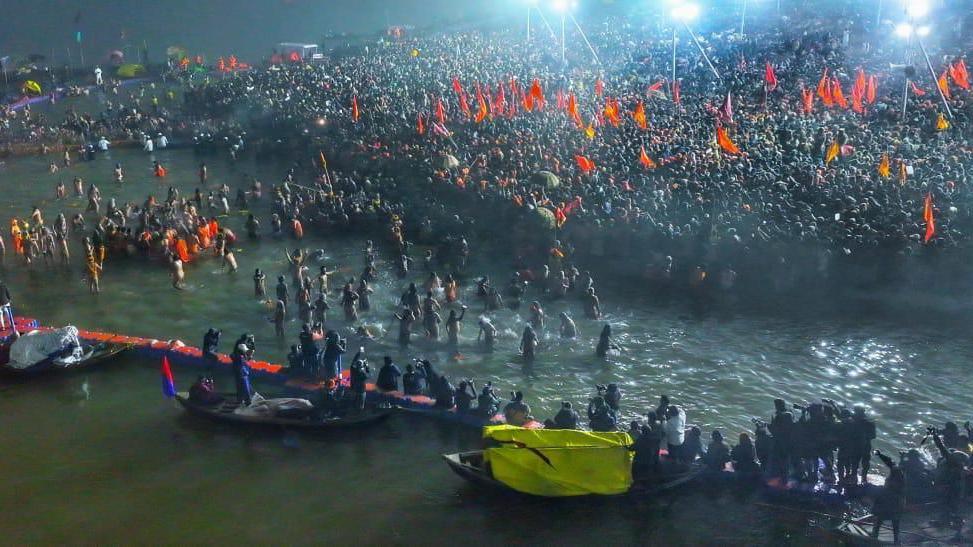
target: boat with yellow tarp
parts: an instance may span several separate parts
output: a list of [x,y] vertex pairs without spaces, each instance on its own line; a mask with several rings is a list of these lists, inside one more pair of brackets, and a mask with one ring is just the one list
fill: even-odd
[[483,450],[444,455],[444,459],[455,473],[475,484],[539,497],[569,497],[593,495],[619,495],[638,490],[663,490],[689,481],[696,475],[696,471],[690,470],[666,477],[652,485],[636,484],[632,475],[634,453],[631,449],[634,440],[625,432],[593,432],[576,430],[528,429],[505,425],[485,427],[483,437],[489,446]]

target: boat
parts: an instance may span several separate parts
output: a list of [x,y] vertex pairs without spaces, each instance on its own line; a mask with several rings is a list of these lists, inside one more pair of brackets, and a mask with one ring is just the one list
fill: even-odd
[[[495,479],[485,465],[483,449],[442,455],[443,459],[453,472],[464,479],[478,486],[485,487],[496,492],[502,492],[518,494],[524,494]],[[633,495],[652,495],[670,490],[691,482],[698,478],[702,470],[698,467],[694,466],[684,471],[667,475],[655,480],[635,480],[627,493]]]
[[313,431],[332,430],[361,427],[371,425],[386,419],[393,410],[389,408],[373,408],[361,413],[352,412],[347,414],[319,419],[314,419],[309,416],[301,417],[287,417],[246,414],[238,412],[241,406],[234,395],[223,395],[223,401],[214,405],[205,405],[190,400],[187,391],[175,394],[176,401],[191,414],[222,422],[246,426],[287,428]]
[[[50,355],[27,366],[13,366],[8,354],[8,360],[0,365],[0,371],[11,376],[25,377],[60,371],[86,369],[113,359],[134,346],[130,343],[120,342],[109,342],[105,341],[90,345],[79,344],[74,356],[69,361],[61,355]],[[12,344],[6,348],[10,353]]]
[[[906,515],[901,524],[899,545],[926,545],[969,544],[972,539],[958,534],[956,529],[945,528],[940,522],[921,518],[915,522],[911,522],[910,515]],[[851,520],[846,520],[831,530],[832,535],[842,543],[847,545],[870,546],[895,545],[893,532],[890,523],[886,520],[881,527],[877,538],[871,535],[874,520],[872,514]]]

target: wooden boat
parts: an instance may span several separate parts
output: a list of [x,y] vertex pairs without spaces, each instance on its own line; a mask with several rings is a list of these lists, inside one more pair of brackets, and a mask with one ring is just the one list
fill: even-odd
[[[927,545],[970,544],[970,538],[958,535],[956,530],[943,527],[942,523],[922,518],[915,520],[914,515],[905,515],[900,530],[900,545]],[[847,520],[831,530],[832,534],[843,543],[848,545],[869,546],[894,545],[894,537],[890,522],[886,521],[880,526],[878,537],[872,537],[871,532],[873,528],[873,515],[868,515],[854,520]]]
[[122,353],[130,349],[133,345],[129,343],[102,342],[90,347],[82,360],[68,367],[58,365],[54,358],[48,358],[25,368],[19,368],[13,367],[6,363],[0,365],[0,371],[8,375],[25,377],[60,371],[74,371],[80,369],[86,369],[92,366],[106,362],[118,356]]
[[[500,492],[515,493],[521,495],[529,495],[518,491],[495,479],[484,465],[484,450],[478,450],[444,455],[442,457],[450,468],[459,476],[474,484]],[[634,482],[628,493],[632,495],[649,495],[663,492],[690,482],[696,478],[701,472],[700,468],[692,467],[686,471],[668,475],[659,480],[647,481],[639,480]]]
[[224,395],[223,402],[213,405],[204,405],[190,400],[187,392],[176,393],[176,400],[191,414],[208,418],[217,421],[247,426],[254,426],[288,428],[316,431],[361,427],[374,424],[387,418],[391,414],[392,409],[375,408],[361,413],[352,412],[346,415],[331,417],[323,419],[258,416],[237,413],[240,404],[233,395]]

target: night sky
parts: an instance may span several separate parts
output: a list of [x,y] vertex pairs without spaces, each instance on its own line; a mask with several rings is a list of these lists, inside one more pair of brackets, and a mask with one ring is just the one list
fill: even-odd
[[[56,63],[60,64],[68,58],[68,47],[76,64],[78,45],[74,42],[75,30],[82,30],[84,54],[88,63],[97,58],[106,59],[109,51],[130,46],[124,53],[135,56],[135,46],[147,41],[152,59],[156,63],[163,59],[166,47],[178,44],[192,53],[201,52],[211,58],[232,53],[244,60],[254,60],[269,53],[275,44],[282,41],[307,41],[316,44],[326,32],[364,33],[382,30],[387,24],[429,25],[476,15],[510,13],[511,6],[524,4],[517,0],[161,0],[157,2],[146,0],[3,0],[2,5],[3,28],[0,32],[0,55],[25,56],[31,52],[50,56],[53,49]],[[80,11],[80,21],[76,26],[74,20]]]

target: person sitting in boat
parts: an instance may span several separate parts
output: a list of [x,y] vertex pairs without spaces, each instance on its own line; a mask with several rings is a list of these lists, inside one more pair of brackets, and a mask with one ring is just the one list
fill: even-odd
[[403,391],[405,395],[423,395],[426,389],[426,385],[425,376],[415,370],[414,364],[410,363],[406,365],[406,370],[402,377]]
[[620,401],[622,394],[617,384],[613,383],[609,383],[605,388],[604,396],[606,404],[614,411],[618,412],[620,407]]
[[587,412],[589,420],[589,425],[592,431],[601,432],[617,431],[617,416],[613,409],[606,403],[603,396],[597,395],[590,401]]
[[721,471],[725,468],[725,464],[731,460],[730,453],[730,448],[725,442],[722,433],[718,430],[714,430],[711,434],[711,441],[708,446],[706,452],[702,458],[707,468],[712,471]]
[[454,398],[457,412],[463,414],[472,413],[475,409],[473,405],[477,398],[474,381],[472,379],[461,381],[455,391]]
[[933,487],[933,474],[926,466],[919,450],[913,448],[906,452],[900,452],[900,460],[898,464],[899,468],[903,471],[906,479],[906,490],[907,496],[911,499],[918,499],[924,497]]
[[573,408],[571,402],[566,401],[561,403],[561,408],[553,419],[545,422],[545,428],[556,429],[579,429],[579,424],[580,418],[578,414]]
[[505,420],[508,424],[520,427],[524,426],[532,420],[530,406],[523,401],[523,396],[522,392],[518,391],[511,394],[512,400],[505,406],[503,411]]
[[482,417],[488,419],[493,417],[499,412],[501,400],[496,391],[493,387],[491,382],[487,382],[481,390],[477,400],[477,414]]
[[705,458],[706,451],[703,445],[702,434],[701,429],[696,426],[692,426],[686,432],[684,442],[681,448],[681,455],[682,461],[688,462],[692,462],[699,458]]
[[882,524],[887,520],[891,522],[893,533],[893,542],[898,545],[900,541],[900,520],[906,504],[905,490],[906,484],[906,477],[902,470],[891,458],[877,450],[873,453],[889,468],[889,474],[880,492],[876,498],[872,509],[874,521],[871,536],[877,538]]
[[738,473],[755,474],[760,471],[760,465],[757,459],[757,453],[754,445],[748,433],[744,432],[739,434],[739,443],[730,451],[730,460],[732,463],[734,471]]
[[682,446],[685,440],[686,415],[684,411],[675,405],[669,405],[665,412],[664,426],[669,457],[676,461],[686,461],[686,458],[682,456]]
[[384,358],[384,363],[379,372],[376,382],[377,389],[387,392],[399,390],[399,379],[402,375],[401,371],[392,361],[391,357],[386,355]]
[[455,389],[451,383],[445,375],[438,375],[432,381],[431,388],[433,396],[435,400],[435,407],[441,409],[452,409],[455,405]]
[[303,375],[304,369],[304,361],[300,350],[297,345],[291,345],[290,350],[286,357],[288,365],[288,373],[292,376],[298,376]]
[[207,406],[212,406],[220,403],[224,400],[220,395],[215,392],[215,386],[212,379],[203,376],[199,376],[196,382],[189,388],[189,400],[194,403]]
[[219,343],[221,335],[221,330],[210,328],[204,336],[202,347],[203,353],[204,360],[215,362],[219,360],[217,355]]

